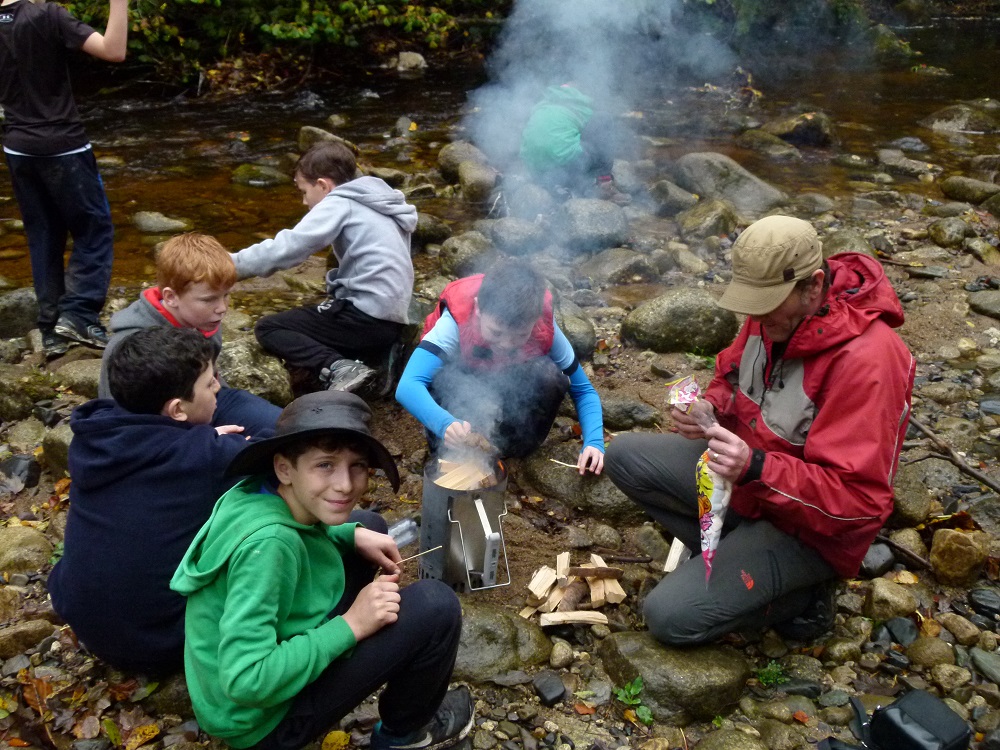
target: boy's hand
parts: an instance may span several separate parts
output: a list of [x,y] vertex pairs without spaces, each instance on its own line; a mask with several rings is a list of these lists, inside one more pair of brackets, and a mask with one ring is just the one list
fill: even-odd
[[671,410],[671,415],[679,433],[687,439],[702,439],[706,438],[705,425],[709,425],[716,421],[714,405],[702,398],[690,405],[687,413],[675,407]]
[[471,432],[472,428],[470,422],[456,421],[450,424],[446,430],[444,436],[444,443],[446,447],[453,448],[458,448],[465,445],[467,439]]
[[604,457],[604,453],[597,448],[592,446],[587,446],[579,455],[577,466],[580,475],[584,475],[588,469],[596,475],[601,474],[603,467]]
[[358,641],[371,636],[383,627],[396,622],[398,618],[400,599],[398,580],[398,574],[381,576],[363,588],[349,609],[343,616]]
[[223,425],[215,428],[218,435],[241,433],[244,431],[244,427],[239,425]]
[[355,531],[355,549],[360,556],[382,570],[394,574],[398,574],[399,570],[398,564],[402,559],[394,540],[388,535],[372,531],[359,525]]

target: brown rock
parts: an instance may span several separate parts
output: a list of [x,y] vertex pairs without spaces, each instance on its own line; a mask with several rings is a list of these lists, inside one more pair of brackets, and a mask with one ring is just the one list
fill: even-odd
[[981,631],[972,623],[964,617],[956,613],[949,612],[939,614],[935,619],[949,631],[960,645],[969,646],[977,644],[980,638]]
[[972,583],[978,575],[989,553],[989,535],[984,532],[965,532],[954,529],[938,529],[934,535],[930,555],[930,560],[935,576],[943,583],[953,585],[966,585]]
[[8,659],[32,648],[55,631],[55,626],[45,620],[32,620],[18,623],[5,628],[0,628],[0,659]]
[[952,646],[938,638],[922,636],[909,645],[906,650],[906,654],[913,665],[932,667],[942,664],[955,664],[955,656]]
[[22,526],[13,526],[0,529],[0,572],[13,573],[30,573],[34,572],[47,563],[52,553],[53,548],[51,543],[43,533],[33,528]]
[[896,617],[905,617],[916,611],[918,604],[916,597],[904,586],[878,577],[872,581],[865,603],[865,614],[876,620],[884,621]]
[[2,587],[0,590],[0,622],[4,622],[14,618],[18,610],[20,602],[20,595],[15,589],[8,587]]

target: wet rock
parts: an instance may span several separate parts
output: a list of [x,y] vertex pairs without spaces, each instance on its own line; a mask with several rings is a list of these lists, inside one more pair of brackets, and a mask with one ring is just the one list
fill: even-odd
[[940,109],[925,119],[920,121],[920,125],[938,131],[961,133],[967,132],[986,133],[992,133],[1000,130],[997,119],[992,115],[977,108],[964,104],[957,104]]
[[46,432],[42,442],[43,450],[43,460],[50,473],[55,477],[60,478],[66,475],[68,471],[68,449],[73,436],[69,423],[65,421]]
[[32,573],[43,567],[48,562],[53,550],[52,544],[44,534],[36,529],[25,526],[0,527],[0,574]]
[[489,161],[483,152],[467,141],[456,141],[443,146],[438,155],[438,165],[443,177],[450,182],[457,182],[461,163],[471,161],[487,165]]
[[540,216],[551,214],[556,204],[550,193],[543,188],[535,184],[526,182],[511,184],[504,182],[504,188],[505,200],[510,217],[519,218],[534,221]]
[[186,231],[192,227],[192,223],[185,219],[170,218],[158,212],[146,211],[139,211],[132,216],[132,221],[139,231],[146,234],[168,234]]
[[824,657],[829,661],[841,664],[856,661],[861,658],[861,646],[857,639],[839,636],[835,636],[827,640],[824,652]]
[[896,544],[910,552],[922,558],[927,558],[928,551],[919,532],[912,528],[905,528],[891,532],[889,538]]
[[879,164],[889,173],[915,177],[940,171],[940,167],[931,164],[906,157],[899,149],[879,149],[877,155]]
[[620,534],[617,529],[609,525],[600,523],[596,523],[590,529],[590,534],[596,546],[608,549],[616,550],[621,548],[623,541]]
[[444,273],[457,277],[462,277],[478,273],[484,273],[499,257],[489,240],[482,233],[475,231],[468,231],[451,237],[442,244],[440,254],[441,267]]
[[218,359],[218,368],[230,387],[245,390],[279,406],[285,406],[293,399],[288,373],[278,359],[265,353],[253,337],[245,337],[238,340],[224,343]]
[[604,422],[608,429],[615,431],[631,430],[637,426],[652,427],[661,420],[661,415],[658,410],[643,402],[624,397],[614,396],[604,396],[602,400]]
[[697,352],[703,354],[717,353],[731,342],[736,335],[738,324],[734,314],[718,306],[713,297],[704,290],[685,288],[672,290],[639,306],[626,317],[622,325],[622,337],[639,346],[659,352]]
[[888,620],[894,617],[905,617],[916,611],[918,604],[916,597],[905,586],[880,578],[872,580],[865,602],[865,614],[877,620]]
[[562,229],[561,244],[577,252],[618,246],[624,243],[628,236],[629,226],[625,211],[613,202],[586,198],[569,199],[562,207],[558,219]]
[[635,540],[637,546],[642,553],[651,557],[656,565],[661,565],[666,559],[669,553],[671,544],[665,540],[662,534],[652,525],[646,524],[637,529]]
[[506,254],[519,256],[532,254],[543,248],[549,240],[548,228],[539,222],[511,217],[504,217],[495,221],[491,229],[491,235],[493,242],[499,250]]
[[919,152],[925,152],[930,150],[930,147],[919,138],[911,136],[907,136],[896,139],[889,144],[890,146],[904,151]]
[[802,654],[791,654],[779,660],[786,675],[792,679],[798,679],[812,681],[822,681],[826,674],[822,662],[813,657]]
[[824,259],[841,252],[855,252],[874,257],[874,250],[861,231],[854,229],[845,229],[836,232],[823,239],[822,243]]
[[592,285],[598,286],[658,281],[660,276],[658,271],[650,262],[649,257],[626,248],[618,247],[602,251],[581,265],[578,270],[578,276],[590,279]]
[[56,379],[74,393],[89,399],[97,398],[98,392],[98,384],[101,368],[101,358],[92,358],[72,361],[60,366],[56,373]]
[[481,682],[493,676],[527,666],[545,663],[549,657],[553,645],[537,625],[513,614],[485,605],[463,602],[463,615],[462,632],[453,679]]
[[401,51],[397,57],[395,68],[398,72],[413,72],[422,71],[428,67],[426,60],[420,53],[409,51]]
[[993,652],[988,652],[976,647],[972,647],[969,653],[971,659],[971,663],[978,672],[989,680],[995,683],[1000,683],[1000,654]]
[[906,655],[912,664],[929,668],[942,664],[955,665],[955,656],[953,648],[947,643],[937,638],[924,636],[917,639],[906,649]]
[[934,533],[930,554],[930,560],[935,576],[943,583],[955,585],[968,584],[975,580],[989,553],[990,542],[989,535],[980,531],[968,533],[953,529],[939,529]]
[[496,183],[498,174],[496,170],[491,166],[474,161],[465,161],[460,164],[458,169],[459,179],[463,199],[468,203],[477,204],[482,204],[487,201]]
[[625,632],[613,634],[601,642],[599,653],[608,674],[616,684],[624,684],[638,676],[643,676],[644,689],[642,698],[657,720],[683,726],[696,719],[709,720],[738,701],[744,685],[750,674],[749,665],[739,652],[726,646],[704,646],[684,649],[670,648],[659,643],[647,633]]
[[552,650],[549,657],[549,664],[554,669],[562,669],[567,668],[573,663],[574,657],[572,646],[567,642],[561,639],[553,639],[553,643]]
[[734,231],[738,224],[738,218],[731,205],[724,200],[712,199],[706,199],[676,216],[676,220],[683,236],[688,242],[714,236],[727,235]]
[[895,563],[895,557],[890,547],[883,543],[876,542],[871,545],[866,553],[861,565],[860,576],[867,578],[875,578],[883,575],[890,570]]
[[[407,184],[410,178],[409,174],[401,170],[385,167],[369,167],[365,171],[370,175],[381,179],[393,188],[401,188]],[[409,122],[408,118],[400,118],[401,121]],[[400,126],[401,122],[397,122],[397,128]]]
[[769,718],[764,718],[755,723],[762,739],[770,750],[796,750],[803,745],[803,737],[795,728],[778,720]]
[[1000,266],[1000,251],[986,240],[978,237],[967,237],[962,246],[964,250],[986,265]]
[[829,115],[818,111],[813,111],[794,114],[768,122],[761,128],[766,132],[772,134],[787,142],[803,145],[818,146],[829,146],[833,141],[833,123]]
[[950,248],[962,246],[965,238],[975,233],[964,220],[956,217],[940,219],[932,223],[928,228],[930,239],[940,246]]
[[340,143],[348,148],[357,156],[360,152],[359,148],[353,143],[324,129],[313,126],[302,126],[299,131],[297,142],[300,153],[304,153],[312,146],[320,142],[335,142]]
[[424,247],[429,244],[438,244],[442,243],[452,236],[453,232],[448,224],[436,216],[418,211],[417,218],[417,226],[412,236],[412,240],[415,247]]
[[770,750],[769,746],[761,739],[746,732],[735,729],[723,729],[708,733],[697,745],[698,750]]
[[741,214],[749,218],[755,218],[778,206],[787,202],[787,195],[749,172],[732,159],[722,154],[707,152],[685,154],[675,162],[677,184],[693,193],[727,201]]
[[736,140],[736,146],[761,153],[774,161],[798,161],[803,157],[797,148],[781,138],[763,129],[752,129],[742,133]]
[[950,693],[958,687],[971,681],[973,675],[968,670],[957,666],[946,664],[940,664],[935,666],[931,670],[931,676],[932,682],[938,686],[945,694]]
[[795,203],[799,210],[806,214],[815,215],[825,213],[834,209],[835,205],[835,201],[829,197],[820,193],[804,192],[797,196]]
[[34,291],[30,288],[22,288],[0,294],[0,338],[11,338],[24,336],[36,326],[39,310]]
[[980,629],[967,619],[959,614],[952,612],[947,612],[936,615],[935,619],[952,634],[960,645],[967,646],[975,645],[979,641],[981,633]]
[[560,297],[556,302],[554,314],[556,322],[566,336],[578,358],[585,359],[592,356],[597,342],[596,330],[590,317],[577,305],[564,297]]
[[656,206],[656,214],[663,217],[672,217],[696,205],[699,197],[687,191],[668,180],[659,180],[650,189],[650,194]]
[[562,700],[565,693],[566,689],[559,675],[552,671],[548,670],[543,670],[536,675],[532,682],[532,686],[539,698],[542,704],[546,706],[552,706]]
[[0,659],[9,659],[35,646],[45,638],[51,636],[56,628],[52,623],[44,620],[28,620],[0,629]]
[[906,617],[893,617],[885,623],[887,628],[891,634],[893,641],[903,646],[908,646],[919,637],[920,633],[919,629],[911,619]]
[[963,384],[952,381],[927,382],[915,389],[919,394],[921,398],[929,399],[943,405],[956,404],[966,401],[968,397],[968,388]]
[[975,612],[992,620],[1000,616],[1000,592],[993,588],[977,588],[971,590],[968,594],[968,602]]
[[235,184],[258,188],[268,188],[292,183],[292,177],[285,172],[272,166],[253,164],[242,164],[232,171],[231,181]]
[[940,189],[945,196],[952,199],[978,205],[1000,193],[1000,185],[993,183],[961,176],[952,176],[940,181]]
[[668,247],[668,252],[672,255],[675,267],[687,274],[694,276],[701,276],[709,271],[709,265],[686,247],[680,245],[680,243],[675,243],[672,247]]

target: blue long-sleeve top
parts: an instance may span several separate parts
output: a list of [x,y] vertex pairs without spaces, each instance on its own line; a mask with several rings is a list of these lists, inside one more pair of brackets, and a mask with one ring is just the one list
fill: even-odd
[[[408,360],[396,391],[396,400],[431,432],[442,439],[448,427],[459,420],[436,402],[430,394],[429,387],[435,375],[448,359],[458,358],[460,349],[458,324],[447,309]],[[570,343],[563,332],[555,325],[553,342],[548,356],[569,377],[569,392],[580,420],[584,447],[594,447],[604,452],[602,409],[599,396],[580,365]]]

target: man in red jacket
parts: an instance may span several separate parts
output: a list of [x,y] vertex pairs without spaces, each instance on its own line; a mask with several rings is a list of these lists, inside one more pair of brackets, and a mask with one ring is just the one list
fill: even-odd
[[825,259],[814,227],[796,218],[770,215],[747,228],[733,246],[733,279],[718,304],[748,317],[734,343],[718,355],[714,377],[701,400],[687,412],[672,411],[679,434],[629,434],[611,441],[605,461],[612,481],[693,551],[700,549],[694,464],[707,448],[711,469],[733,483],[732,498],[707,587],[703,560],[696,556],[661,581],[646,599],[643,613],[654,637],[674,645],[708,642],[732,631],[777,625],[793,637],[809,639],[831,622],[797,620],[834,578],[856,576],[866,551],[893,508],[892,482],[908,420],[915,360],[893,329],[904,322],[900,303],[879,262],[867,256],[848,252]]

